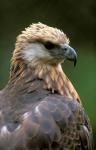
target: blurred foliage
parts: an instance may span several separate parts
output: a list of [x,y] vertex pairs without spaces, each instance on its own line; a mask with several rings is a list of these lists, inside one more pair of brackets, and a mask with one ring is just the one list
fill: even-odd
[[70,62],[65,62],[63,66],[64,70],[71,80],[72,81],[81,97],[84,106],[91,120],[92,125],[94,130],[94,138],[96,135],[96,115],[95,117],[96,111],[96,107],[95,109],[96,101],[96,66],[96,36],[95,32],[96,24],[96,1],[94,0],[79,0],[81,1],[73,0],[75,1],[69,0],[26,0],[28,1],[22,0],[0,0],[0,90],[6,84],[8,80],[10,64],[10,60],[12,55],[12,51],[14,50],[14,44],[16,40],[16,36],[26,27],[33,22],[42,22],[47,24],[51,26],[55,26],[62,29],[68,36],[71,42],[71,46],[75,47],[77,49],[78,57],[78,63],[75,69]]

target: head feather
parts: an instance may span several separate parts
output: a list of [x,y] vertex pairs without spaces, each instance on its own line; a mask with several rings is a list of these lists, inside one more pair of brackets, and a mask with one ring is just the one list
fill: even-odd
[[21,31],[23,32],[17,37],[16,45],[15,49],[18,50],[19,50],[26,46],[26,44],[31,42],[38,41],[50,41],[50,42],[58,44],[63,43],[67,43],[67,44],[69,43],[69,39],[67,38],[66,34],[62,33],[64,32],[56,28],[50,27],[44,24],[39,22],[40,23],[33,24],[32,23],[29,27],[25,28],[25,31]]

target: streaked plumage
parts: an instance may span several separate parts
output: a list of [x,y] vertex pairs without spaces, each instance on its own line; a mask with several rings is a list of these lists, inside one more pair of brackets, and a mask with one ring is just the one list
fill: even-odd
[[41,23],[33,24],[24,31],[18,36],[15,48],[12,59],[10,75],[9,81],[5,88],[0,92],[0,150],[92,150],[92,131],[89,120],[82,105],[79,97],[77,93],[72,84],[63,71],[61,65],[61,64],[65,58],[76,61],[76,54],[74,50],[68,45],[69,41],[66,35],[61,31],[56,28],[49,27]]

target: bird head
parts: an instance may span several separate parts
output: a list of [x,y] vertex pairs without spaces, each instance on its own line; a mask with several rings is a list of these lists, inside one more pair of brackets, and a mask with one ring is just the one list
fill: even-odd
[[50,27],[46,25],[41,23],[36,23],[38,24],[33,24],[26,28],[17,38],[15,49],[13,53],[12,61],[11,65],[10,78],[12,82],[12,83],[18,80],[18,77],[20,81],[20,79],[26,76],[27,78],[28,71],[31,76],[34,76],[44,81],[44,86],[43,84],[44,89],[52,90],[52,94],[54,91],[58,91],[61,95],[65,95],[71,98],[79,99],[79,97],[76,91],[64,73],[62,69],[61,64],[63,61],[67,59],[73,61],[75,66],[76,65],[77,55],[75,51],[72,47],[69,46],[69,40],[64,32],[56,28]]
[[23,31],[22,32],[17,38],[17,40],[15,50],[13,55],[13,59],[14,57],[16,58],[23,59],[28,65],[35,66],[38,64],[47,64],[54,65],[62,63],[65,59],[67,59],[73,61],[74,61],[74,65],[76,65],[77,55],[75,51],[72,47],[69,46],[69,40],[66,35],[66,34],[62,33],[64,32],[56,28],[50,27],[46,25],[41,23],[36,23],[38,24],[33,24],[31,25]]

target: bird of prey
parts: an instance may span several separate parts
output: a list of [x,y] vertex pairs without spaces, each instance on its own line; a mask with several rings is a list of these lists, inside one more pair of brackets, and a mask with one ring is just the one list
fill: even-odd
[[42,23],[35,23],[37,24],[32,24],[23,31],[17,38],[15,48],[12,59],[11,58],[10,77],[8,83],[5,88],[0,91],[0,150],[92,150],[92,131],[89,119],[82,105],[80,98],[72,84],[65,74],[62,69],[61,64],[67,59],[74,62],[74,65],[76,65],[77,56],[76,52],[69,44],[69,40],[66,35],[60,30],[56,28],[50,27]]

